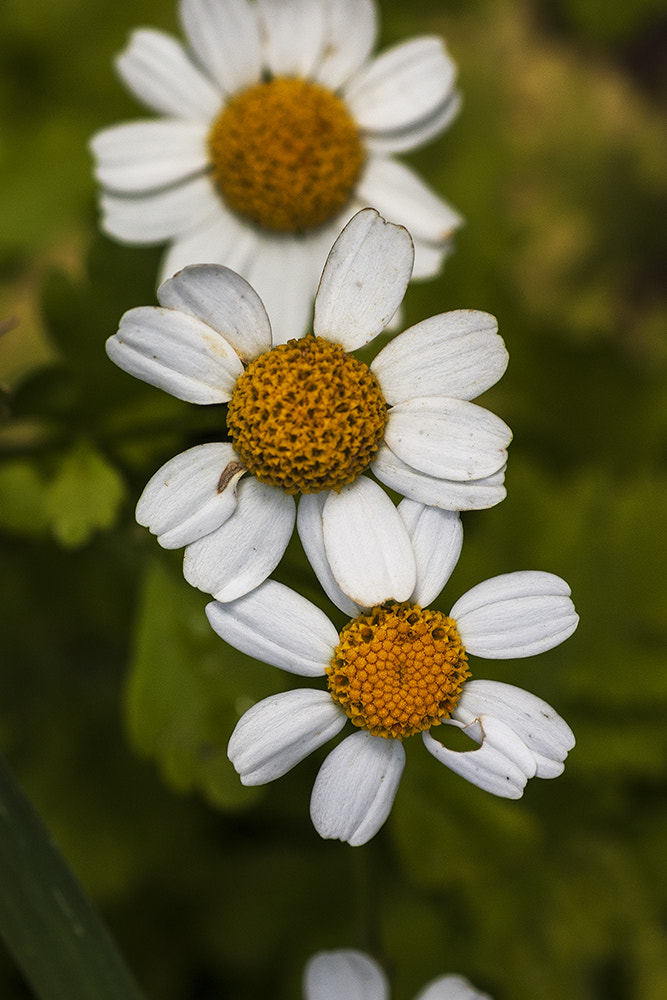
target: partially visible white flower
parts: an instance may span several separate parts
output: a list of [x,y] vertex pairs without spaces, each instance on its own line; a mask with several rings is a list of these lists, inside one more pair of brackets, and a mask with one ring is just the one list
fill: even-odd
[[[373,340],[386,326],[404,297],[412,265],[412,243],[406,229],[385,222],[372,208],[356,214],[336,241],[325,266],[315,304],[313,334],[282,344],[275,336],[261,300],[243,278],[218,264],[188,267],[159,288],[160,307],[137,307],[123,315],[118,332],[106,342],[109,357],[125,371],[184,400],[199,404],[228,403],[227,429],[232,441],[196,445],[165,464],[150,480],[137,506],[137,517],[167,549],[185,546],[184,573],[190,583],[222,601],[232,600],[254,588],[271,573],[283,555],[294,526],[297,494],[303,494],[316,532],[344,536],[352,549],[362,551],[366,523],[372,520],[381,531],[385,513],[394,514],[386,495],[370,489],[366,469],[401,494],[444,509],[478,509],[492,506],[505,498],[504,472],[511,431],[501,419],[471,401],[500,378],[507,364],[507,353],[493,317],[483,312],[460,310],[432,317],[403,332],[379,352],[369,367],[350,353]],[[303,536],[307,551],[312,549],[307,530]]]
[[[578,621],[566,582],[550,573],[535,571],[516,572],[492,578],[471,589],[454,604],[449,615],[425,608],[442,590],[457,561],[463,540],[459,515],[404,499],[396,508],[387,500],[393,512],[380,530],[371,521],[357,559],[349,559],[345,539],[333,533],[327,544],[315,529],[310,535],[312,565],[331,600],[352,619],[339,633],[324,612],[290,588],[270,579],[237,601],[208,604],[207,615],[215,633],[243,652],[292,673],[308,677],[327,676],[328,690],[298,689],[276,694],[254,705],[240,719],[230,739],[228,754],[244,785],[259,785],[278,778],[343,729],[349,719],[358,729],[334,748],[320,768],[311,797],[311,818],[320,835],[360,846],[376,834],[391,810],[405,762],[403,738],[420,732],[426,748],[437,760],[482,789],[505,798],[519,799],[530,777],[553,778],[560,774],[574,738],[569,727],[545,701],[519,688],[492,680],[469,680],[468,654],[499,659],[530,656],[551,649],[573,634]],[[452,751],[436,739],[434,727],[443,724],[459,728],[480,746],[466,751]],[[337,581],[331,569],[339,561]],[[368,490],[382,490],[367,480]]]
[[221,263],[240,273],[256,288],[268,308],[277,335],[283,340],[304,333],[324,260],[337,233],[359,209],[370,205],[409,229],[416,243],[416,278],[435,276],[450,248],[451,237],[462,221],[459,215],[393,155],[420,147],[441,133],[455,117],[460,106],[455,67],[439,37],[423,36],[405,41],[370,59],[378,30],[374,0],[180,0],[179,11],[187,46],[162,31],[140,27],[116,62],[125,86],[157,117],[113,126],[97,133],[90,142],[102,191],[103,229],[113,237],[131,244],[170,243],[161,268],[162,281],[191,263]]
[[[351,949],[318,952],[309,959],[304,970],[303,983],[304,1000],[389,1000],[389,987],[385,973],[376,961],[363,952]],[[463,976],[448,974],[434,979],[419,992],[414,1000],[491,1000],[490,996],[477,990]]]

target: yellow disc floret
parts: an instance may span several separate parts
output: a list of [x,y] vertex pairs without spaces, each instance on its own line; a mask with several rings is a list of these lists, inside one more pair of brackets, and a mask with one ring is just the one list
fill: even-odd
[[227,426],[234,448],[245,466],[260,481],[283,488],[287,493],[314,493],[327,489],[338,490],[355,479],[373,460],[382,438],[387,419],[387,407],[377,380],[366,364],[346,353],[344,349],[319,337],[308,336],[276,347],[252,361],[237,381],[228,407]]
[[240,216],[270,231],[297,233],[317,227],[333,218],[348,203],[364,163],[364,150],[356,123],[344,103],[336,94],[313,82],[301,79],[277,77],[249,88],[230,99],[214,122],[208,137],[213,179],[226,204]]
[[343,630],[327,673],[330,692],[356,726],[366,729],[376,736],[402,738],[427,729],[449,716],[460,698],[462,687],[469,674],[466,655],[454,621],[438,611],[424,610],[415,604],[388,602],[351,621]]

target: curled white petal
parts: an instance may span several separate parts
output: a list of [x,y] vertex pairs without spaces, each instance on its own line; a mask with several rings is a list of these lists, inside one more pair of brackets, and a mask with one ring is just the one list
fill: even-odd
[[106,233],[127,243],[148,245],[159,243],[204,224],[212,216],[218,212],[219,200],[208,175],[201,175],[183,181],[171,187],[135,194],[118,194],[111,191],[103,191],[100,197],[100,206],[102,214],[101,226]]
[[196,317],[218,332],[234,349],[242,361],[248,362],[271,348],[271,327],[264,305],[255,291],[243,277],[218,263],[188,266],[159,287],[157,295],[160,305]]
[[244,0],[182,0],[180,7],[180,17],[187,37],[198,59],[223,91],[230,94],[257,81],[261,77],[262,63],[262,48],[260,30],[255,7]]
[[218,206],[214,215],[210,216],[201,224],[177,236],[163,256],[160,269],[161,281],[171,278],[188,266],[200,264],[222,264],[246,278],[248,262],[256,252],[262,238],[251,228],[241,222],[218,200]]
[[285,551],[293,530],[296,515],[294,499],[280,490],[262,483],[250,477],[244,477],[237,488],[237,507],[231,516],[216,530],[187,546],[185,550],[183,569],[186,580],[193,586],[212,595],[220,602],[233,601],[259,586],[277,566]]
[[457,482],[420,472],[401,460],[386,444],[382,444],[370,469],[379,480],[406,497],[427,504],[449,510],[459,511],[491,508],[503,500],[507,494],[504,484],[505,466],[490,476],[467,482]]
[[465,977],[451,974],[436,978],[426,985],[416,996],[414,1000],[491,1000],[490,996],[477,990]]
[[423,36],[405,41],[384,52],[358,73],[345,89],[345,97],[360,127],[371,134],[395,132],[416,124],[438,110],[453,88],[457,70],[446,51],[441,38],[434,36]]
[[284,343],[291,339],[300,337],[309,325],[312,317],[312,302],[324,256],[316,250],[318,237],[307,236],[300,240],[290,236],[270,236],[264,233],[245,269],[245,276],[262,300],[270,318],[274,345]]
[[303,989],[305,1000],[389,1000],[389,987],[385,974],[379,965],[367,955],[359,951],[350,949],[342,949],[333,951],[317,953],[310,958],[304,970]]
[[[377,32],[376,8],[373,0],[327,0],[327,26],[324,51],[313,70],[314,78],[321,84],[336,92],[365,62],[372,50]],[[349,29],[353,23],[354,29]]]
[[206,171],[208,163],[206,140],[207,127],[205,123],[176,119],[161,119],[126,122],[105,129],[95,134],[90,142],[91,151],[96,158],[95,175],[101,184],[117,192],[136,193],[148,192],[179,183],[189,178]]
[[311,818],[318,833],[324,838],[341,840],[355,846],[363,845],[376,834],[385,821],[392,807],[405,763],[405,751],[399,740],[376,737],[364,730],[348,737],[329,754],[320,769],[314,785],[311,800]]
[[384,490],[368,478],[361,476],[355,482],[342,488],[338,494],[332,492],[328,494],[322,514],[323,536],[326,556],[332,573],[340,589],[358,605],[367,608],[391,599],[398,601],[409,600],[416,583],[416,566],[409,535],[397,510]]
[[334,244],[325,265],[315,303],[314,334],[341,345],[348,351],[356,350],[379,334],[391,319],[402,301],[412,272],[414,253],[411,237],[405,228],[387,223],[374,209],[363,209],[349,222]]
[[428,187],[411,168],[393,159],[377,156],[369,158],[358,184],[357,197],[361,202],[372,206],[391,222],[405,226],[415,242],[423,240],[439,244],[449,239],[462,222],[461,216]]
[[[536,765],[532,753],[510,726],[492,716],[482,716],[468,729],[468,734],[474,739],[481,741],[481,747],[468,751],[454,751],[444,746],[427,731],[421,735],[428,751],[448,768],[484,790],[501,797],[513,799],[521,798],[527,780],[536,774]],[[442,724],[455,726],[464,730],[469,728],[454,719],[444,720]]]
[[477,679],[466,682],[462,695],[452,716],[467,726],[481,716],[494,716],[510,727],[522,740],[533,754],[537,767],[536,776],[546,778],[554,777],[562,772],[564,759],[575,744],[574,734],[568,725],[549,704],[531,693],[509,684],[483,679]]
[[264,58],[271,73],[277,76],[309,76],[316,66],[325,44],[326,24],[324,4],[310,0],[257,0],[257,8],[264,39]]
[[495,577],[475,586],[456,602],[450,613],[455,620],[464,645],[470,653],[489,658],[506,658],[531,656],[557,646],[574,632],[579,621],[569,594],[570,589],[564,581],[553,574],[540,571],[520,571]]
[[397,404],[390,409],[385,430],[385,443],[399,458],[421,472],[457,481],[477,480],[492,475],[507,462],[507,449],[512,437],[510,429],[500,418],[474,403],[462,400],[432,396],[414,398]]
[[231,445],[224,443],[209,443],[194,447],[170,460],[157,471],[145,487],[136,508],[136,520],[158,536],[160,546],[168,549],[177,548],[188,544],[216,529],[232,514],[236,507],[236,489],[239,479],[245,471]]
[[301,689],[276,694],[254,705],[242,717],[234,729],[228,745],[228,756],[245,786],[265,784],[285,774],[314,750],[336,735],[346,723],[347,716],[326,691]]
[[444,396],[470,401],[497,382],[507,368],[508,354],[503,341],[497,332],[497,320],[489,314],[473,310],[457,310],[429,318],[405,331],[384,347],[371,364],[371,369],[378,379],[387,403],[392,406],[416,397]]
[[359,606],[341,590],[334,576],[328,561],[325,548],[322,518],[323,510],[327,497],[327,492],[303,495],[299,500],[297,512],[297,530],[306,555],[323,589],[329,598],[339,609],[352,618],[356,618],[360,612]]
[[459,558],[463,541],[463,527],[458,513],[425,505],[409,499],[402,499],[397,509],[409,534],[415,559],[417,577],[415,588],[410,598],[412,602],[424,607],[431,603],[440,593],[448,580]]
[[141,27],[132,33],[128,46],[116,59],[116,66],[125,83],[138,99],[152,110],[165,115],[207,121],[216,114],[221,104],[221,94],[217,87],[197,68],[178,41],[162,31]]
[[106,351],[111,360],[126,372],[185,401],[202,404],[225,402],[230,399],[236,381],[243,372],[243,365],[233,348],[219,333],[193,316],[160,307],[138,307],[128,311],[122,316],[117,333],[106,341]]
[[460,91],[455,90],[448,94],[439,106],[429,115],[412,124],[402,128],[374,133],[367,132],[364,138],[368,149],[372,154],[383,155],[405,152],[416,149],[429,142],[447,128],[456,118],[461,108],[462,102]]
[[229,644],[255,658],[290,672],[304,676],[323,676],[339,639],[337,631],[324,613],[300,594],[274,580],[266,580],[263,584],[242,597],[228,603],[212,602],[206,608],[207,617],[214,631]]

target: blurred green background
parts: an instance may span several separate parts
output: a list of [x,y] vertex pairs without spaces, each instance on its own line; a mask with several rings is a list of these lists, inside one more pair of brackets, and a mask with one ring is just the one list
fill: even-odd
[[[237,717],[252,701],[292,683],[289,677],[231,651],[211,633],[202,612],[206,599],[180,579],[180,553],[165,553],[133,519],[134,503],[153,470],[184,447],[220,433],[222,412],[179,403],[115,370],[102,349],[124,309],[153,302],[158,251],[119,247],[99,235],[86,139],[99,127],[144,114],[116,80],[110,61],[138,23],[176,29],[175,11],[165,1],[4,0],[0,12],[0,408],[0,522],[3,667],[0,671],[0,745],[73,868],[103,913],[150,1000],[298,998],[302,964],[319,947],[355,946],[371,950],[390,972],[395,1000],[409,1000],[431,976],[457,970],[499,1000],[663,1000],[667,995],[667,318],[664,283],[667,168],[666,0],[383,0],[381,45],[421,32],[442,33],[459,65],[465,108],[445,136],[409,159],[468,220],[442,277],[407,291],[407,323],[460,306],[494,312],[511,354],[508,375],[481,400],[514,428],[506,501],[495,510],[464,515],[467,543],[441,607],[484,577],[523,568],[547,569],[568,579],[582,622],[566,645],[539,658],[509,663],[472,662],[473,674],[522,685],[551,702],[572,725],[578,740],[561,779],[530,782],[521,802],[497,801],[436,764],[417,739],[407,743],[408,763],[390,820],[371,844],[358,850],[317,838],[307,817],[310,787],[326,748],[270,787],[244,791],[226,760],[225,745]],[[278,574],[325,607],[293,543]],[[0,997],[15,1000],[31,996],[9,958],[0,951]]]

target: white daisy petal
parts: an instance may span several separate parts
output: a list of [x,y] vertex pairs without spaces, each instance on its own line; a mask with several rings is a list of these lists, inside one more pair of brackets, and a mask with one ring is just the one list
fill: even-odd
[[320,952],[311,957],[304,970],[303,989],[305,1000],[389,1000],[389,987],[385,974],[377,963],[362,952],[349,949],[342,949],[329,952]]
[[422,240],[440,243],[448,239],[462,223],[462,217],[445,202],[407,166],[395,160],[378,156],[371,156],[359,182],[356,195],[359,200],[376,209],[391,222],[403,225],[410,233],[414,241]]
[[321,57],[313,71],[313,78],[322,85],[336,91],[363,65],[372,50],[377,32],[377,18],[374,0],[327,0],[327,26],[325,47]]
[[218,199],[218,207],[215,214],[209,217],[202,223],[182,235],[177,237],[164,256],[160,270],[161,282],[172,277],[187,266],[199,264],[221,264],[239,273],[247,280],[248,263],[256,253],[260,244],[260,238],[251,227],[244,225],[229,212]]
[[402,499],[397,508],[410,537],[416,565],[417,579],[415,588],[410,598],[412,602],[424,607],[431,603],[440,593],[448,580],[459,558],[463,541],[463,527],[458,513],[422,504],[409,499]]
[[118,332],[106,341],[107,355],[123,370],[185,401],[202,404],[209,404],[229,401],[237,378],[243,373],[243,367],[237,354],[221,335],[197,318],[173,310],[156,307],[137,307],[125,313],[121,319]]
[[415,243],[415,262],[412,276],[413,280],[418,281],[434,277],[441,271],[444,262],[451,253],[453,248],[451,240],[436,245],[417,239]]
[[[501,797],[516,799],[521,797],[527,780],[535,775],[535,762],[532,754],[517,734],[506,724],[492,716],[483,716],[478,720],[481,727],[481,746],[477,749],[466,751],[454,751],[442,745],[428,731],[422,734],[423,741],[428,751],[449,769],[484,790]],[[464,726],[455,719],[443,720],[443,724],[452,725],[465,730]],[[476,739],[476,734],[473,729],[469,734]]]
[[261,785],[281,777],[316,749],[341,731],[347,720],[346,715],[326,691],[300,689],[276,694],[256,704],[244,714],[235,728],[228,745],[228,756],[241,778],[241,783],[247,786]]
[[325,550],[322,519],[323,508],[327,498],[327,492],[303,495],[299,500],[297,514],[297,528],[302,545],[309,562],[327,596],[337,607],[351,618],[356,618],[360,612],[359,606],[346,595],[339,587],[329,565]]
[[181,182],[172,187],[135,195],[121,194],[106,191],[101,193],[100,204],[102,215],[101,227],[108,234],[124,242],[149,245],[161,242],[197,227],[217,213],[219,200],[207,175],[201,175]]
[[182,0],[180,7],[180,17],[185,32],[198,59],[225,93],[230,94],[257,81],[262,75],[262,47],[259,25],[254,5],[248,3],[244,0]]
[[124,82],[136,97],[150,109],[164,115],[207,122],[217,113],[221,105],[221,96],[219,91],[212,83],[194,64],[178,41],[161,31],[141,27],[132,33],[128,46],[116,59],[116,66]]
[[190,265],[158,288],[157,298],[162,306],[197,317],[218,332],[234,349],[244,363],[271,349],[271,326],[263,304],[256,292],[246,281],[235,272],[221,265]]
[[489,314],[473,310],[456,310],[431,317],[404,331],[381,350],[371,364],[371,369],[379,380],[385,399],[390,406],[418,397],[444,396],[470,401],[497,382],[507,368],[508,354],[502,339],[497,333],[497,320]]
[[232,516],[215,531],[188,546],[185,551],[183,571],[186,579],[192,586],[212,595],[220,602],[232,601],[259,586],[277,566],[284,553],[292,533],[295,519],[295,504],[292,497],[251,477],[244,477],[237,488],[237,506]]
[[536,763],[536,776],[545,779],[552,779],[561,775],[564,771],[565,766],[563,761],[553,759],[537,753],[533,751],[533,755]]
[[353,78],[344,90],[344,96],[361,128],[373,133],[394,132],[416,124],[438,110],[452,90],[456,74],[456,68],[446,51],[442,40],[435,36],[424,36],[403,42],[384,52]]
[[370,468],[374,475],[381,481],[404,496],[427,504],[449,510],[459,511],[490,508],[503,500],[507,494],[504,485],[505,466],[489,477],[462,483],[424,474],[401,461],[384,443],[380,448]]
[[384,156],[388,154],[403,153],[418,148],[432,140],[448,127],[457,116],[461,108],[462,101],[459,91],[452,91],[434,112],[409,126],[393,131],[384,131],[377,133],[367,132],[363,138],[369,153]]
[[266,580],[257,588],[236,600],[226,603],[212,602],[206,606],[207,617],[214,631],[228,643],[246,654],[289,672],[303,676],[323,676],[339,640],[337,631],[324,613],[300,594],[273,580]]
[[537,768],[536,775],[543,778],[556,776],[562,772],[564,759],[575,744],[574,734],[567,724],[548,703],[527,691],[506,683],[480,679],[465,683],[460,700],[452,716],[467,726],[482,715],[498,718],[513,730],[533,753]]
[[475,989],[466,978],[456,975],[446,975],[435,979],[425,986],[416,996],[414,1000],[491,1000],[490,996]]
[[506,449],[512,438],[511,430],[500,418],[476,404],[463,400],[430,396],[413,398],[397,404],[389,410],[384,441],[398,457],[419,471],[444,478],[466,481],[484,478],[497,472],[507,460]]
[[101,184],[118,192],[141,193],[178,183],[205,171],[208,163],[208,152],[206,146],[206,123],[171,119],[126,122],[103,130],[94,135],[90,143],[91,150],[96,159],[95,176]]
[[410,598],[416,583],[416,566],[409,535],[397,510],[384,490],[370,479],[360,476],[355,482],[342,488],[338,494],[330,492],[327,497],[322,515],[323,536],[326,555],[333,575],[342,591],[361,607],[371,607],[389,600],[404,601]]
[[403,299],[412,271],[414,253],[412,241],[406,229],[387,223],[374,209],[365,209],[352,219],[335,242],[325,265],[315,303],[314,333],[340,345],[350,352],[371,341],[389,322]]
[[555,647],[571,635],[577,627],[578,617],[569,596],[570,588],[561,578],[549,573],[538,571],[521,571],[494,577],[474,587],[456,602],[450,613],[456,621],[461,638],[469,653],[493,659],[531,656]]
[[325,760],[315,781],[311,799],[311,817],[316,830],[324,838],[341,840],[355,847],[364,844],[376,834],[389,815],[398,787],[405,762],[405,753],[401,741],[372,736],[368,731],[360,731],[348,737],[331,752]]
[[182,547],[215,530],[232,514],[236,506],[236,490],[239,479],[245,471],[231,445],[223,443],[207,443],[192,448],[170,460],[158,470],[145,487],[136,508],[136,518],[139,524],[149,527],[152,533],[157,535],[160,546],[169,549]]
[[325,43],[326,29],[326,17],[324,4],[319,0],[257,0],[257,10],[263,28],[265,58],[269,71],[276,76],[288,76],[309,77],[316,67]]
[[317,280],[309,259],[311,243],[309,239],[300,240],[291,236],[285,237],[265,237],[258,242],[255,252],[245,268],[244,276],[259,295],[270,318],[274,345],[285,343],[290,339],[301,337],[309,326],[312,315],[312,302]]

